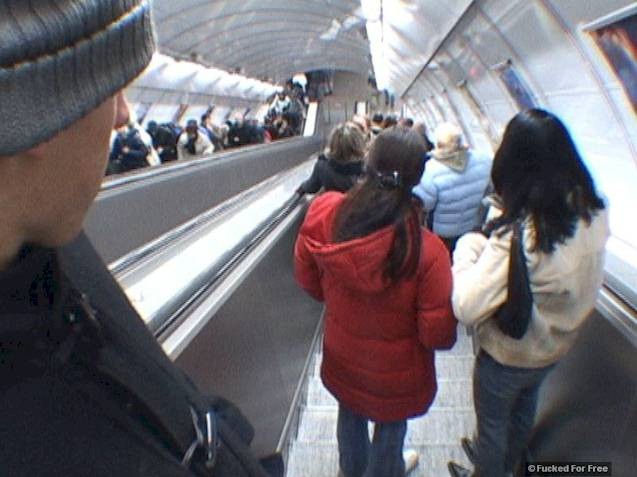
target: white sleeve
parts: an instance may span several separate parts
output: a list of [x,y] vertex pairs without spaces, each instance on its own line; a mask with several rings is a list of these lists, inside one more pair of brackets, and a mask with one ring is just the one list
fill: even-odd
[[203,139],[202,144],[203,148],[202,155],[206,155],[211,154],[214,152],[214,147],[212,143],[208,137],[206,135],[200,134],[200,137]]
[[187,155],[185,149],[185,145],[187,141],[188,140],[184,140],[185,134],[186,133],[182,133],[178,140],[177,145],[178,160],[183,160],[187,158]]
[[493,236],[489,239],[477,233],[466,234],[457,242],[454,254],[454,261],[452,269],[454,285],[452,296],[452,302],[455,315],[460,322],[469,325],[476,324],[490,317],[506,300],[511,232],[499,237]]

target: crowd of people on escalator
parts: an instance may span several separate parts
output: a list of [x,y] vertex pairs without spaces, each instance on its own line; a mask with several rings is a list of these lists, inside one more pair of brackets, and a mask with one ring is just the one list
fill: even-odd
[[[548,111],[533,109],[520,112],[509,122],[489,168],[458,137],[457,127],[436,127],[432,150],[423,128],[395,118],[356,118],[335,131],[330,146],[298,193],[321,192],[310,205],[295,244],[295,274],[303,289],[326,305],[321,372],[322,381],[340,404],[336,428],[340,473],[347,477],[399,477],[415,467],[419,454],[403,451],[407,420],[426,413],[436,396],[435,352],[454,347],[458,322],[472,326],[479,346],[474,373],[474,400],[478,429],[473,444],[475,471],[449,466],[454,475],[500,477],[515,474],[532,427],[539,387],[572,345],[601,285],[608,228],[607,209],[563,122]],[[249,421],[231,401],[206,394],[168,357],[81,228],[100,187],[114,130],[119,154],[141,160],[150,140],[134,123],[122,91],[150,62],[156,46],[148,1],[138,0],[111,3],[81,0],[66,2],[12,2],[0,20],[4,31],[21,33],[4,36],[0,56],[0,203],[0,386],[0,467],[6,476],[284,477],[282,455],[256,457],[250,447],[254,433]],[[188,153],[212,149],[215,141],[195,122],[188,122],[182,138],[158,147],[156,155],[178,159],[180,145]],[[465,196],[484,185],[484,198],[469,205]],[[463,227],[448,228],[453,213]],[[370,420],[375,424],[371,442],[367,431]],[[434,216],[431,228],[425,227],[427,214]],[[471,221],[463,215],[468,210],[477,210]],[[106,48],[128,42],[129,48]]]
[[216,152],[244,146],[267,143],[300,135],[305,118],[308,98],[303,85],[290,79],[280,92],[276,92],[268,102],[267,112],[261,121],[247,116],[233,116],[220,125],[213,123],[212,107],[202,115],[199,121],[191,117],[182,125],[177,122],[167,122],[159,123],[152,119],[147,122],[145,130],[135,119],[130,107],[127,103],[128,121],[112,133],[107,175],[117,174],[179,160],[185,160],[206,157]]
[[[295,247],[295,276],[302,289],[325,305],[321,379],[339,405],[336,429],[341,477],[400,477],[417,467],[419,455],[414,449],[403,449],[408,420],[426,414],[437,393],[434,353],[454,347],[458,323],[472,328],[479,351],[475,361],[473,384],[477,427],[474,436],[457,436],[474,467],[473,471],[451,460],[448,465],[452,477],[504,477],[525,475],[526,448],[533,428],[539,390],[546,377],[573,345],[579,329],[593,308],[602,280],[605,243],[609,235],[607,209],[564,124],[556,116],[540,108],[522,111],[510,120],[494,156],[467,147],[460,127],[447,121],[436,126],[432,143],[424,124],[381,114],[355,117],[334,129],[327,150],[317,158],[312,174],[297,190],[298,194],[316,193],[298,234]],[[370,441],[368,423],[375,423]]]

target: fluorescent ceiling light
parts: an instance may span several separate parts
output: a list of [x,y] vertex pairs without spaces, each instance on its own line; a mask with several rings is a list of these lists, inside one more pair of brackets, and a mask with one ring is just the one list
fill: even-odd
[[383,25],[381,11],[381,0],[361,0],[361,7],[363,15],[366,19],[367,34],[370,44],[370,49],[372,57],[372,62],[377,86],[378,90],[389,89],[389,67],[385,51],[386,46],[384,42],[384,38]]
[[381,14],[381,0],[361,0],[361,5],[362,11],[364,18],[368,21],[379,21]]

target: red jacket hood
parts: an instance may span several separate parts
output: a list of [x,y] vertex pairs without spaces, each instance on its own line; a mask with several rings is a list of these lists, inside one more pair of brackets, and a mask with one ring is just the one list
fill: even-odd
[[383,277],[384,264],[394,239],[394,228],[389,226],[364,237],[344,242],[336,243],[332,241],[332,226],[335,214],[344,198],[344,194],[336,193],[326,193],[312,205],[311,215],[308,211],[308,218],[301,231],[306,240],[308,250],[314,255],[317,264],[323,272],[337,278],[338,282],[351,289],[368,293],[379,292],[389,287],[390,282]]
[[327,193],[316,198],[310,207],[295,243],[295,278],[311,296],[326,303],[321,378],[326,387],[339,401],[355,412],[380,422],[392,422],[423,414],[432,402],[436,389],[433,350],[450,347],[455,340],[456,323],[453,317],[450,298],[452,285],[448,251],[439,239],[423,229],[421,254],[418,272],[412,279],[399,281],[391,286],[382,279],[382,265],[394,239],[393,227],[388,227],[362,238],[341,243],[331,241],[334,218],[343,198],[343,194]]

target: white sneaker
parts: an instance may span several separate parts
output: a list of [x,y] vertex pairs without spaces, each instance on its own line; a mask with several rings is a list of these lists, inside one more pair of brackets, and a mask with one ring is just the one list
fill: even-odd
[[417,467],[419,460],[419,454],[413,449],[408,449],[403,451],[403,458],[405,462],[405,475],[407,475]]

